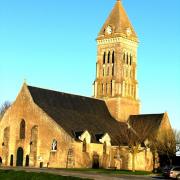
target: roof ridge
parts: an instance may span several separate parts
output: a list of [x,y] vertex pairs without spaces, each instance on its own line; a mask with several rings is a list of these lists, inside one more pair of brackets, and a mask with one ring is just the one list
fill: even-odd
[[134,115],[130,115],[130,117],[133,116],[147,116],[160,115],[164,115],[166,113],[151,113],[153,114],[149,113],[147,114],[142,114]]
[[27,85],[28,89],[30,86],[30,88],[34,88],[47,91],[58,93],[66,95],[75,96],[83,98],[87,98],[93,100],[97,100],[103,102],[105,101],[101,99],[92,98],[94,97],[85,96],[77,94],[75,94],[64,92],[59,91],[52,89],[43,88],[29,85]]

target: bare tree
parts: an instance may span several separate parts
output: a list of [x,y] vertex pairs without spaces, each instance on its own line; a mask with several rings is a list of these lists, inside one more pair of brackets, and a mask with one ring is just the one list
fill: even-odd
[[[129,152],[131,153],[132,157],[132,171],[135,171],[136,167],[135,166],[135,160],[137,155],[142,152],[147,150],[149,147],[153,155],[153,165],[154,171],[159,165],[159,157],[163,156],[167,158],[171,164],[172,163],[172,159],[175,154],[175,148],[176,146],[174,134],[172,130],[170,129],[165,129],[167,130],[161,129],[160,131],[159,126],[159,122],[154,121],[154,122],[148,120],[148,121],[143,120],[143,118],[136,121],[134,120],[127,122],[126,126],[122,132],[121,130],[121,138],[118,138],[122,140],[122,139],[126,141],[129,148]],[[123,142],[119,142],[120,147],[122,143]]]
[[148,148],[148,139],[147,141],[148,126],[144,123],[141,124],[143,128],[143,131],[142,129],[141,134],[136,131],[128,122],[127,124],[128,128],[128,132],[126,134],[128,141],[129,152],[131,153],[132,157],[132,170],[134,173],[136,169],[135,164],[135,162],[136,156],[140,153],[144,151]]
[[[132,171],[135,172],[136,168],[135,160],[138,154],[144,151],[148,148],[147,133],[149,133],[148,128],[149,128],[142,120],[142,128],[143,126],[141,133],[137,132],[135,128],[130,123],[126,123],[126,125],[121,129],[120,138],[117,139],[119,144],[119,148],[122,144],[122,139],[124,142],[124,144],[127,144],[129,151],[132,157]],[[140,126],[139,128],[141,128]]]
[[1,105],[0,110],[0,118],[1,120],[3,116],[7,110],[11,105],[12,104],[8,101],[6,101]]
[[175,155],[176,151],[176,142],[174,134],[174,132],[169,129],[170,130],[163,131],[158,134],[159,135],[155,137],[151,140],[150,144],[152,151],[157,151],[158,155],[165,158],[160,160],[165,160],[167,161],[163,163],[169,163],[167,164],[172,165],[172,160]]

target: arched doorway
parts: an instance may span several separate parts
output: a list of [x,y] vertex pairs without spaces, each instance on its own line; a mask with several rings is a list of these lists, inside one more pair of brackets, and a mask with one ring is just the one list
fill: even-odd
[[98,154],[94,154],[93,157],[93,159],[92,168],[97,169],[99,168],[99,155]]
[[0,167],[2,164],[2,158],[0,156]]
[[26,155],[26,160],[25,164],[28,168],[29,164],[29,155]]
[[10,158],[10,166],[13,166],[13,155],[11,155]]
[[19,147],[17,151],[17,157],[16,155],[17,159],[16,162],[16,166],[23,166],[23,157],[24,151],[23,153],[23,148]]

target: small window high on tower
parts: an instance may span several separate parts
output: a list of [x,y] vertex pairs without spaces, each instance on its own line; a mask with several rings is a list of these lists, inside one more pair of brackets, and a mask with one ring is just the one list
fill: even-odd
[[103,64],[105,64],[106,60],[106,52],[104,52],[103,59]]
[[112,62],[114,65],[115,58],[115,54],[113,50],[112,57]]
[[110,50],[108,53],[108,63],[110,63]]

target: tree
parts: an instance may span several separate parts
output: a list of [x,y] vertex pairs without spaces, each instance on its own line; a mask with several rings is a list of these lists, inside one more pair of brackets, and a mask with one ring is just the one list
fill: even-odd
[[[127,128],[122,128],[121,134],[123,134],[121,138],[118,138],[122,141],[122,139],[126,141],[127,145],[129,148],[129,153],[131,153],[132,157],[132,171],[135,171],[136,167],[135,166],[135,160],[138,154],[149,149],[151,150],[153,157],[153,168],[154,170],[158,168],[159,166],[159,159],[161,163],[161,157],[164,157],[165,161],[167,158],[170,165],[175,154],[175,147],[176,147],[174,134],[171,128],[161,129],[159,127],[159,122],[157,121],[145,120],[142,118],[137,121],[135,120],[131,120],[127,122],[126,127]],[[120,147],[122,143],[123,142],[118,142]],[[146,158],[145,156],[145,162],[146,160],[147,156]]]
[[158,135],[151,140],[150,146],[152,151],[157,151],[157,152],[159,155],[161,163],[161,165],[168,165],[166,164],[172,165],[172,161],[174,156],[175,156],[176,150],[176,142],[175,138],[174,133],[171,129],[166,129],[168,130],[164,130],[158,133]]
[[[148,147],[148,143],[149,143],[147,139],[148,135],[148,129],[149,129],[148,125],[142,122],[141,126],[143,127],[141,133],[141,134],[136,131],[128,122],[127,124],[128,128],[128,132],[126,134],[128,142],[129,152],[131,153],[132,157],[132,171],[135,172],[136,168],[135,163],[135,159],[138,154],[144,151],[146,151]],[[139,128],[141,128],[140,126]]]
[[122,144],[122,139],[124,142],[123,144],[126,144],[128,147],[129,153],[131,154],[132,158],[132,171],[135,172],[136,168],[135,160],[138,154],[142,152],[147,150],[148,146],[148,142],[147,139],[149,132],[149,128],[148,124],[147,124],[142,121],[143,122],[138,125],[139,129],[142,129],[141,133],[137,132],[136,128],[134,128],[134,126],[128,122],[125,125],[121,130],[120,134],[121,138],[118,138],[119,148]]
[[1,120],[3,116],[7,110],[11,105],[12,104],[8,101],[6,101],[1,105],[0,110],[0,118]]

